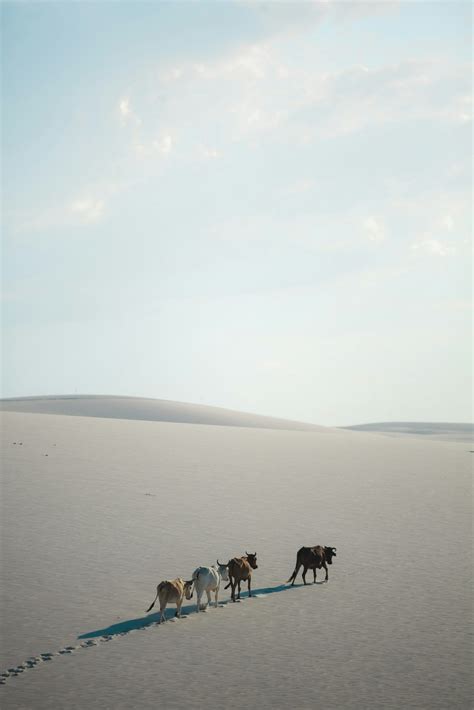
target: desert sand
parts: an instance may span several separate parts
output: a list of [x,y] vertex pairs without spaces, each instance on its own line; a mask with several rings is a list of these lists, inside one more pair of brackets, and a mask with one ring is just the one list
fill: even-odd
[[[0,690],[3,708],[182,708],[186,707],[378,709],[383,708],[470,708],[472,703],[470,625],[471,617],[471,444],[316,427],[262,428],[256,424],[194,423],[192,411],[184,421],[156,421],[134,416],[142,404],[130,400],[128,413],[121,397],[121,413],[104,416],[77,416],[72,409],[58,414],[18,411],[2,412],[2,671],[24,666],[23,671],[8,677]],[[161,579],[190,576],[194,568],[246,552],[257,551],[259,567],[252,580],[256,596],[232,605],[227,591],[221,593],[222,607],[197,615],[192,604],[185,605],[186,618],[158,626],[156,611],[145,614]],[[329,582],[313,585],[289,587],[284,584],[293,570],[298,547],[318,543],[337,547],[337,556],[329,571]]]

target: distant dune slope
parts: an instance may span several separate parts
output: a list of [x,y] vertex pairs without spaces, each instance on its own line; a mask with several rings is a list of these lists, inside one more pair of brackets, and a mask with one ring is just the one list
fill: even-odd
[[230,410],[217,407],[164,400],[133,397],[87,395],[61,395],[63,396],[29,397],[0,400],[0,411],[50,414],[136,420],[160,421],[227,426],[307,431],[331,431],[321,426]]
[[381,422],[379,423],[372,423],[343,427],[345,429],[359,431],[390,434],[391,435],[407,435],[430,438],[439,440],[462,441],[470,442],[474,440],[474,424],[470,423],[451,423],[409,422]]

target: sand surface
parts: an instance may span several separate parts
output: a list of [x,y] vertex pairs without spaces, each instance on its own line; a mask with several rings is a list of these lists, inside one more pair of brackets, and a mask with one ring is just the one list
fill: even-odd
[[[42,653],[56,654],[6,681],[0,689],[3,709],[112,708],[320,708],[332,709],[471,708],[472,698],[469,627],[471,610],[471,447],[464,444],[345,431],[294,431],[118,419],[7,412],[2,413],[2,669],[13,668]],[[189,605],[186,618],[156,627],[157,614],[144,615],[161,579],[190,575],[195,567],[246,552],[257,550],[259,565],[253,576],[258,597],[196,615]],[[298,547],[319,543],[338,547],[328,583],[290,588],[283,584],[293,570]]]

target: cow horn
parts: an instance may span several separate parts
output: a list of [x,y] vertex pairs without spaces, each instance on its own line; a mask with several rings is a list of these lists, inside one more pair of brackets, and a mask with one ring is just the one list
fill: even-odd
[[333,552],[336,552],[337,550],[338,549],[334,547],[332,548]]
[[222,565],[219,561],[218,558],[216,561],[218,566],[224,566],[226,565]]
[[249,555],[249,554],[246,550],[245,553],[248,557]]

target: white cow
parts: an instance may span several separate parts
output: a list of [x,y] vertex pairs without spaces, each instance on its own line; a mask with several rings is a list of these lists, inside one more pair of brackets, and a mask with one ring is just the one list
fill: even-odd
[[217,559],[217,565],[210,567],[198,567],[193,573],[192,578],[197,596],[197,612],[201,611],[201,598],[204,592],[206,592],[208,601],[204,609],[211,603],[211,592],[215,592],[215,606],[218,607],[218,595],[221,581],[228,581],[228,565],[219,563]]

